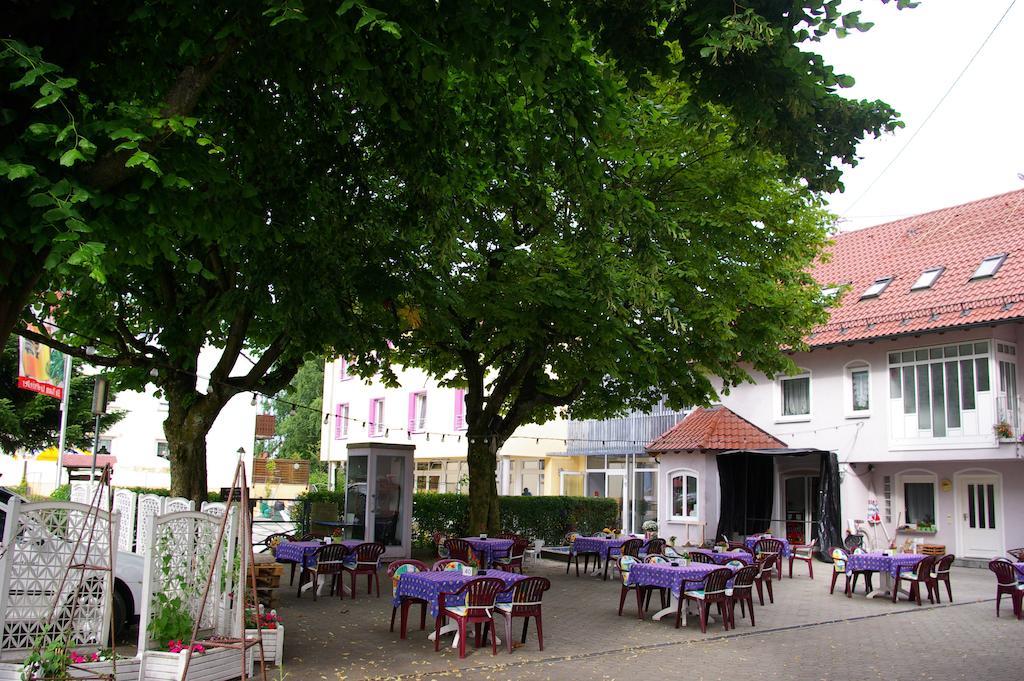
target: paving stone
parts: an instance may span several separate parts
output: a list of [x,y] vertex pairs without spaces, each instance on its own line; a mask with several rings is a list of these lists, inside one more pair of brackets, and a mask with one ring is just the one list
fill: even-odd
[[493,657],[489,646],[470,650],[462,661],[446,635],[439,653],[418,627],[418,607],[412,607],[408,640],[388,631],[391,613],[389,579],[381,575],[382,597],[366,596],[364,581],[357,599],[321,596],[315,603],[308,593],[297,599],[294,588],[282,587],[280,611],[287,630],[283,679],[463,678],[468,679],[636,679],[639,672],[650,678],[683,678],[694,681],[725,679],[837,679],[868,680],[955,679],[1024,680],[1024,622],[1015,620],[1005,597],[1001,619],[994,618],[994,578],[988,570],[954,568],[952,574],[955,603],[949,604],[943,591],[941,605],[864,598],[862,582],[853,598],[842,596],[843,578],[838,579],[836,594],[829,595],[830,566],[817,563],[815,581],[801,574],[775,582],[776,603],[756,607],[757,627],[737,617],[737,628],[726,633],[717,621],[703,635],[694,616],[684,629],[675,630],[671,616],[659,622],[637,619],[635,598],[629,593],[622,617],[616,615],[621,584],[617,580],[565,574],[564,564],[544,560],[529,566],[528,573],[551,578],[552,588],[544,597],[545,651],[538,650],[535,628],[531,625],[527,642],[509,655],[504,647]]

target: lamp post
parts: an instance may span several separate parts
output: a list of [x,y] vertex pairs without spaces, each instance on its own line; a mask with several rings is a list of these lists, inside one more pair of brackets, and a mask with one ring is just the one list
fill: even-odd
[[106,413],[109,390],[109,383],[108,379],[98,375],[95,380],[92,407],[92,413],[95,417],[94,438],[94,442],[90,475],[90,483],[94,482],[95,471],[99,446],[100,428],[100,417]]

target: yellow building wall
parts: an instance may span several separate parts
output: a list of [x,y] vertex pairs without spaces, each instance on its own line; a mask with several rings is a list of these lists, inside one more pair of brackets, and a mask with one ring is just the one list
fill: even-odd
[[586,458],[582,456],[550,456],[545,459],[544,482],[544,494],[554,496],[561,495],[560,483],[562,471],[583,473],[586,466]]

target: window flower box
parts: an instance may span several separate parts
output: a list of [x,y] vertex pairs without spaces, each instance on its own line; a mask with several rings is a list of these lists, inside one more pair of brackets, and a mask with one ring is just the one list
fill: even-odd
[[[246,639],[256,640],[262,632],[264,661],[268,665],[281,666],[283,659],[283,649],[285,633],[285,628],[282,624],[273,629],[264,628],[260,629],[245,629],[245,635]],[[254,668],[258,668],[260,654],[258,645],[254,645],[249,649]]]
[[[182,679],[186,681],[227,681],[241,677],[242,662],[240,657],[243,653],[240,649],[222,648],[211,648],[202,653],[193,653],[187,676],[183,677],[186,662],[187,650],[174,653],[163,651],[143,651],[140,677],[148,681],[178,681]],[[251,649],[246,654],[246,669],[251,668]]]

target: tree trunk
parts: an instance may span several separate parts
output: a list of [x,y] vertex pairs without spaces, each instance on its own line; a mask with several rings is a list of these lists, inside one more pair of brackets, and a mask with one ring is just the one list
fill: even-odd
[[168,415],[164,422],[164,431],[167,439],[170,456],[170,490],[172,495],[187,498],[196,502],[197,509],[208,496],[206,437],[216,418],[218,410],[208,416],[208,409],[202,409],[195,401],[188,407],[184,407],[168,393]]
[[468,450],[469,480],[469,528],[471,535],[485,532],[494,535],[501,531],[496,479],[497,457],[496,452],[501,443],[483,436],[470,435]]
[[41,253],[34,253],[26,248],[5,241],[0,247],[3,251],[0,255],[0,347],[2,347],[18,325],[23,312],[27,306],[44,272],[43,264],[49,249],[44,247]]

